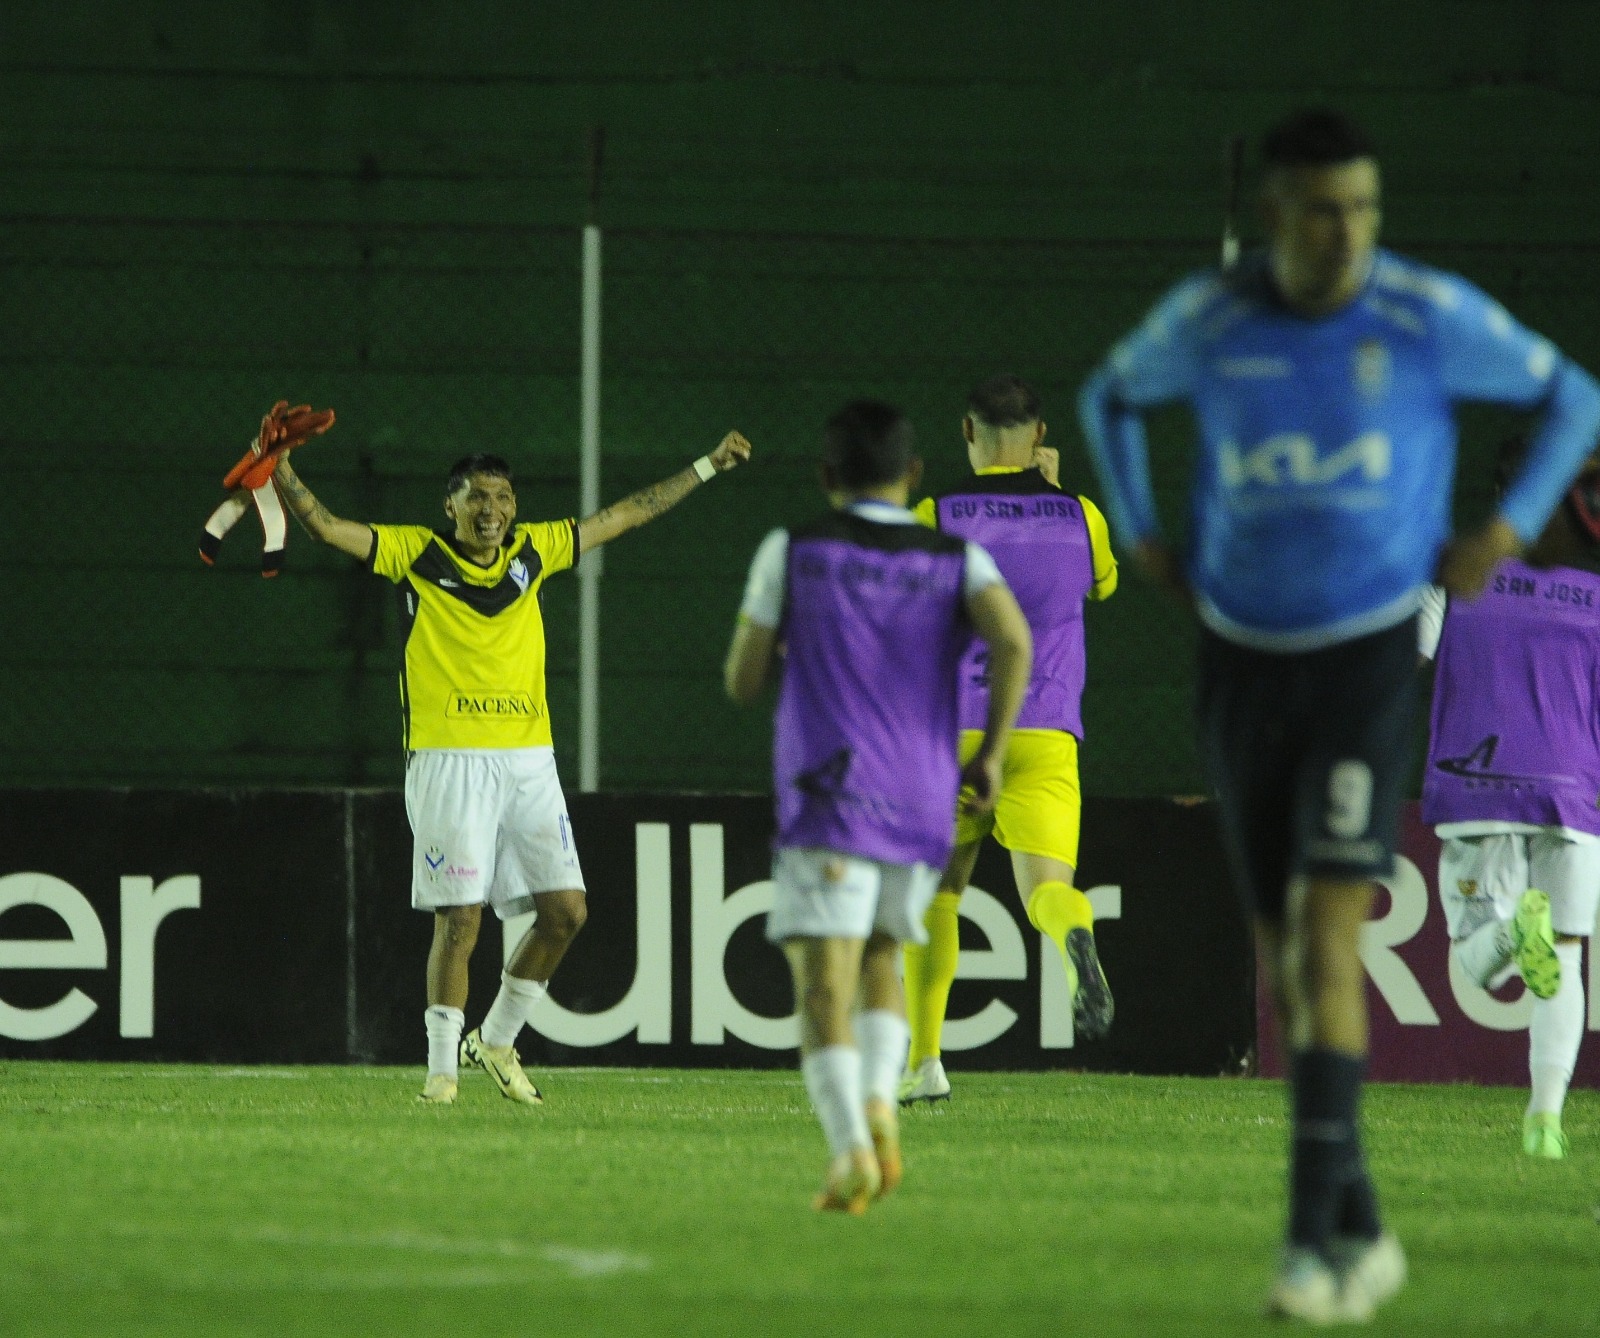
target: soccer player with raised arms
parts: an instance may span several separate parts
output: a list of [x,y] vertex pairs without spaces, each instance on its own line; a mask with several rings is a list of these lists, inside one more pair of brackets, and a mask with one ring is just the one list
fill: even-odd
[[[1362,1321],[1404,1284],[1405,1254],[1382,1223],[1363,1153],[1357,1114],[1368,1036],[1359,941],[1379,876],[1391,873],[1416,711],[1417,606],[1434,575],[1454,595],[1475,596],[1498,561],[1518,553],[1539,534],[1600,431],[1600,385],[1469,282],[1378,248],[1379,170],[1371,140],[1342,114],[1312,110],[1282,121],[1263,139],[1265,249],[1224,270],[1199,273],[1174,287],[1083,386],[1079,407],[1114,532],[1148,575],[1191,599],[1200,619],[1199,735],[1233,873],[1254,925],[1289,1064],[1292,1119],[1287,1237],[1268,1310],[1316,1323]],[[1449,510],[1456,451],[1455,404],[1490,400],[1538,414],[1528,458],[1485,525],[1452,541]],[[1180,560],[1163,538],[1154,501],[1142,412],[1173,400],[1191,405],[1197,432],[1186,550]]]
[[[1431,586],[1421,612],[1420,649],[1436,666],[1422,809],[1441,841],[1438,884],[1456,960],[1469,978],[1487,989],[1516,970],[1533,996],[1529,1033],[1530,1094],[1522,1129],[1523,1152],[1535,1158],[1561,1160],[1569,1150],[1561,1115],[1586,1026],[1581,941],[1593,932],[1600,907],[1600,460],[1593,457],[1524,560],[1506,559],[1477,600],[1452,599]],[[1502,488],[1520,462],[1526,444],[1515,438],[1503,448],[1499,482]]]
[[[1037,393],[1016,375],[998,375],[972,390],[961,427],[974,477],[952,491],[920,502],[913,513],[925,524],[980,544],[994,558],[1029,622],[1035,648],[1030,685],[1003,760],[1001,788],[992,812],[960,812],[953,851],[927,916],[928,943],[906,943],[904,976],[911,1033],[909,1068],[900,1090],[902,1104],[946,1099],[951,1089],[940,1055],[942,1026],[958,962],[958,908],[984,839],[991,832],[1010,851],[1016,886],[1031,923],[1056,945],[1067,974],[1077,1036],[1090,1040],[1105,1035],[1113,1018],[1113,999],[1100,963],[1089,900],[1075,885],[1081,810],[1078,749],[1083,732],[1081,702],[1086,670],[1084,600],[1105,600],[1116,590],[1117,572],[1103,516],[1088,498],[1064,493],[1038,465],[1046,433]],[[984,647],[973,645],[961,669],[961,758],[969,757],[979,744],[988,704],[988,663]]]
[[[535,1106],[543,1099],[520,1065],[514,1042],[586,917],[585,887],[554,759],[545,688],[546,647],[538,593],[547,578],[576,564],[581,556],[666,512],[703,483],[749,458],[750,445],[738,432],[729,432],[715,449],[675,475],[582,519],[519,523],[511,467],[494,454],[469,455],[452,467],[445,486],[446,528],[365,524],[338,518],[310,493],[283,456],[273,475],[288,507],[313,537],[355,558],[398,588],[404,646],[400,685],[406,765],[405,797],[414,838],[412,905],[434,915],[434,934],[426,973],[428,1070],[420,1100],[443,1105],[456,1101],[460,1060],[480,1065],[508,1099]],[[512,952],[496,998],[479,1027],[463,1038],[468,968],[486,903],[503,920],[536,908],[537,919]]]
[[[774,728],[775,892],[766,935],[784,948],[793,976],[805,1083],[832,1155],[816,1208],[858,1214],[902,1177],[895,1101],[909,1036],[898,966],[899,944],[924,937],[923,919],[952,842],[951,812],[963,783],[975,808],[993,807],[1007,738],[1028,682],[1031,640],[1026,621],[992,559],[979,546],[919,525],[904,504],[920,473],[909,423],[888,404],[860,400],[843,407],[825,426],[822,480],[833,508],[816,521],[769,534],[755,555],[725,667],[726,691],[739,703],[754,701],[781,656],[781,681]],[[974,632],[988,648],[990,690],[982,738],[963,767],[956,757],[959,667]]]

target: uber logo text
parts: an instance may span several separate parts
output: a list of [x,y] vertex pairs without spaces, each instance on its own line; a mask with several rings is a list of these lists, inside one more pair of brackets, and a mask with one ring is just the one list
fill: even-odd
[[[690,871],[691,1013],[688,1036],[693,1045],[721,1046],[729,1034],[763,1049],[786,1050],[798,1047],[798,1021],[793,1013],[776,1018],[759,1015],[741,1004],[729,987],[724,961],[730,940],[745,922],[765,915],[773,903],[773,883],[764,879],[726,893],[723,825],[697,822],[689,827]],[[575,1013],[547,997],[532,1020],[535,1029],[556,1043],[574,1047],[601,1047],[633,1034],[643,1045],[673,1042],[672,963],[671,826],[666,823],[642,822],[635,825],[637,956],[632,982],[621,1001],[598,1013]],[[979,887],[968,887],[959,911],[980,930],[990,946],[962,949],[957,978],[967,980],[1027,980],[1030,954],[1022,931],[1005,904]],[[1047,1049],[1070,1048],[1074,1044],[1072,1010],[1064,972],[1054,945],[1041,936],[1039,999],[1041,1046]],[[959,1052],[992,1043],[1017,1023],[1018,1013],[999,998],[991,998],[975,1015],[946,1021],[942,1047]],[[1123,890],[1117,885],[1086,889],[1098,921],[1121,918]],[[529,915],[505,921],[503,950],[506,961],[533,917]],[[774,953],[774,970],[785,971],[781,956]]]
[[[158,927],[169,914],[200,907],[201,885],[198,875],[178,875],[156,885],[149,876],[127,875],[120,879],[119,1035],[128,1038],[147,1038],[154,1035],[155,944]],[[0,877],[0,915],[16,907],[36,905],[54,913],[67,926],[66,938],[0,939],[0,970],[105,970],[108,956],[106,932],[90,900],[68,882],[43,872],[20,872]],[[0,1038],[27,1041],[50,1040],[78,1029],[97,1011],[99,1003],[75,986],[51,1004],[25,1009],[0,1000]]]

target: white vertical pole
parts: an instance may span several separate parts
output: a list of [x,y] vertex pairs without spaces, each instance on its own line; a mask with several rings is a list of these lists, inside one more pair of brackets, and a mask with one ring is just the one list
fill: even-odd
[[[601,231],[593,221],[584,227],[582,243],[580,517],[589,517],[600,508],[600,433]],[[599,789],[599,653],[600,583],[603,571],[603,550],[580,555],[578,569],[580,592],[579,633],[579,789],[585,794]]]

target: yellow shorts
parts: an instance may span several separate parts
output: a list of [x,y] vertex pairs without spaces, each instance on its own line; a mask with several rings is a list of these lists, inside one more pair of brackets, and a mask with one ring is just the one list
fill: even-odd
[[[1072,734],[1057,730],[1016,730],[1010,736],[1003,761],[1001,790],[993,813],[978,815],[957,812],[955,842],[959,846],[978,841],[991,832],[1006,849],[1056,859],[1077,868],[1080,829],[1081,799],[1078,764],[1078,741]],[[960,735],[959,755],[963,767],[976,752],[983,731],[967,730]]]

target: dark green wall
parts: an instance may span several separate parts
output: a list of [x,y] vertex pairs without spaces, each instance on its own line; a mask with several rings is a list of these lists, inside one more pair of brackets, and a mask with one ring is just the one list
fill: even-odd
[[[759,461],[606,554],[603,779],[616,788],[762,787],[767,721],[723,704],[716,676],[746,562],[763,531],[814,507],[811,458],[821,417],[857,392],[898,399],[917,422],[935,484],[958,476],[961,395],[982,374],[1010,367],[1038,381],[1068,473],[1091,488],[1070,402],[1083,373],[1167,282],[1215,253],[1223,141],[1307,100],[1337,101],[1368,122],[1384,147],[1390,243],[1472,276],[1590,366],[1598,365],[1600,16],[1587,0],[1366,3],[851,5],[408,3],[11,3],[0,9],[0,391],[0,481],[10,505],[1,536],[0,742],[8,782],[391,782],[399,776],[391,593],[292,535],[289,570],[272,584],[254,577],[246,529],[209,573],[193,558],[193,537],[259,413],[282,394],[336,406],[340,425],[305,453],[302,471],[336,512],[364,519],[432,520],[444,467],[464,449],[497,449],[517,461],[525,516],[567,515],[576,507],[578,236],[589,189],[588,129],[608,129],[598,216],[607,228],[604,417],[607,497],[674,470],[737,424],[757,442]],[[1085,783],[1097,794],[1197,789],[1186,718],[1188,630],[1133,580],[1093,615]],[[561,579],[547,598],[558,752],[570,775],[575,747],[576,584]],[[1484,454],[1502,420],[1475,413],[1467,419],[1463,508],[1482,511]],[[1157,424],[1167,514],[1180,517],[1186,424],[1175,415]]]

